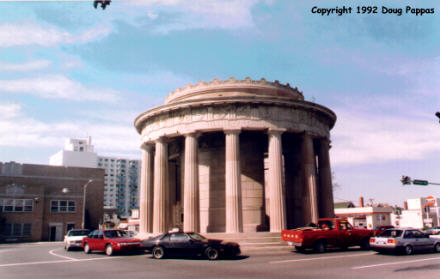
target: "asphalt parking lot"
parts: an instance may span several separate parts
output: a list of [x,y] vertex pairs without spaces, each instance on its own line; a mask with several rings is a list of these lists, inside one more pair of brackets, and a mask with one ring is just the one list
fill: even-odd
[[152,258],[151,254],[119,255],[109,257],[102,253],[85,254],[80,250],[67,252],[63,248],[63,243],[36,243],[30,244],[0,245],[0,278],[4,279],[15,278],[141,278],[311,278],[370,278],[374,277],[389,278],[437,278],[440,270],[440,255],[431,253],[413,255],[409,256],[391,255],[382,255],[372,251],[364,251],[357,249],[342,251],[337,250],[322,254],[309,253],[305,254],[297,253],[290,249],[251,249],[243,251],[243,255],[235,259],[229,259],[214,261],[210,261],[203,259],[171,259],[157,260]]

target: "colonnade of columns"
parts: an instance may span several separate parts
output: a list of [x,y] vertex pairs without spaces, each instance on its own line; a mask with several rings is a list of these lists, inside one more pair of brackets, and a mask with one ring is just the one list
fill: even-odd
[[[155,143],[155,152],[152,145],[142,144],[142,166],[140,200],[140,232],[157,234],[168,230],[169,215],[166,210],[169,206],[167,196],[169,189],[167,174],[168,156],[167,152],[168,146],[164,138],[160,138]],[[329,212],[333,211],[333,203],[329,157],[329,141],[325,139],[320,139],[319,150],[315,153],[313,139],[310,135],[305,134],[303,140],[303,156],[307,211],[305,220],[316,222],[318,217],[330,217]],[[239,140],[240,130],[225,130],[225,167],[226,233],[233,233],[243,232],[242,202],[241,193],[240,144]],[[268,182],[270,201],[269,208],[270,232],[279,232],[286,227],[286,217],[285,192],[283,187],[282,130],[268,130]],[[184,186],[183,209],[184,214],[183,227],[184,231],[200,231],[198,164],[197,156],[198,152],[197,136],[194,132],[185,135],[184,160]],[[319,180],[319,194],[322,198],[318,198],[318,191],[317,180]],[[318,153],[318,161],[314,160]]]

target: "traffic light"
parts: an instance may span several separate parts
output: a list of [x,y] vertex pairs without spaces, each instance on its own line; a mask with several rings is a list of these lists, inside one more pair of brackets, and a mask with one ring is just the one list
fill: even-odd
[[403,186],[404,185],[410,185],[411,183],[411,178],[408,176],[402,176],[401,181]]
[[436,112],[435,114],[439,119],[439,123],[440,121],[440,112]]
[[94,6],[95,10],[98,6],[98,4],[100,4],[102,9],[104,10],[108,4],[109,6],[111,1],[112,0],[94,0]]

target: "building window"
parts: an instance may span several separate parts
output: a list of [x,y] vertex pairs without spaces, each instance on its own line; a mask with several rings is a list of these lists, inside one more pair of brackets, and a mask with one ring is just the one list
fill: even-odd
[[13,212],[14,206],[14,200],[12,199],[7,199],[5,200],[4,211],[7,212]]
[[24,225],[23,223],[23,227],[22,234],[24,236],[31,236],[32,226],[33,225],[29,223],[25,223]]
[[33,210],[33,200],[31,199],[0,199],[0,212],[32,212]]
[[14,224],[6,223],[4,229],[3,235],[5,236],[14,237],[27,237],[31,236],[32,226],[32,224],[28,223],[16,223]]
[[15,200],[15,208],[14,208],[16,212],[22,212],[23,210],[24,200]]
[[52,200],[51,203],[51,213],[71,213],[76,211],[76,206],[75,201],[61,200]]

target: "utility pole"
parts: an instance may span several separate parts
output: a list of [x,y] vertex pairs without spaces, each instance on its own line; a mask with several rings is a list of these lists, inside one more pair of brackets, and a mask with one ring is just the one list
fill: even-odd
[[91,178],[88,182],[83,185],[83,200],[82,217],[82,226],[81,224],[82,229],[85,229],[86,213],[86,209],[87,191],[87,186],[94,181]]

